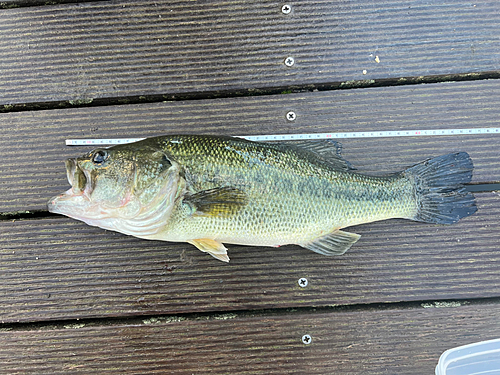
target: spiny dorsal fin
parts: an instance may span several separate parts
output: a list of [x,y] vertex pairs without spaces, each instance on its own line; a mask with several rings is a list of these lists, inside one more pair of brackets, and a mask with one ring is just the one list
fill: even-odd
[[218,216],[226,217],[235,213],[245,205],[247,201],[245,193],[239,189],[231,187],[221,187],[202,191],[185,197],[184,201],[191,205],[195,211],[193,215]]
[[336,255],[341,255],[345,253],[361,236],[354,233],[346,232],[339,230],[337,230],[327,235],[320,237],[311,242],[304,244],[299,245],[303,247],[320,254],[329,256]]
[[206,238],[204,239],[194,239],[187,242],[197,247],[200,251],[208,253],[217,259],[225,262],[229,262],[229,258],[227,255],[227,248],[221,243],[215,240]]
[[291,141],[282,143],[282,144],[311,152],[321,159],[327,162],[338,169],[343,170],[350,170],[354,169],[349,162],[342,158],[341,153],[342,147],[341,143],[328,139],[326,140],[311,140]]

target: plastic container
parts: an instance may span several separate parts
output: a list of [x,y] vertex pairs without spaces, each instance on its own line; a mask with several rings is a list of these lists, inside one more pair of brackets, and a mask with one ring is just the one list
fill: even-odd
[[462,346],[447,350],[442,354],[436,367],[435,374],[438,375],[500,375],[500,339],[496,339]]

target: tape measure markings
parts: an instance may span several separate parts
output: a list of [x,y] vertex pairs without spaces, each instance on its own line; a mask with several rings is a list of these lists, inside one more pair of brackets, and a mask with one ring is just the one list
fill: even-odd
[[[235,136],[253,141],[276,141],[299,140],[336,139],[391,137],[407,137],[430,136],[463,135],[490,134],[500,134],[500,128],[471,128],[467,129],[457,129],[415,130],[393,131],[381,131],[353,132],[298,134],[257,135],[251,136]],[[125,144],[142,140],[146,138],[119,138],[117,139],[72,139],[66,140],[66,146],[110,145]]]

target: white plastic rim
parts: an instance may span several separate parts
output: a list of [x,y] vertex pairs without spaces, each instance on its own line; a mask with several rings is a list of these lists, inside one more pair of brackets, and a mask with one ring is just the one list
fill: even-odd
[[[447,371],[450,366],[459,364],[464,366],[473,361],[474,357],[478,357],[493,354],[498,358],[498,368],[493,368],[486,373],[491,374],[500,374],[500,338],[469,344],[446,350],[440,357],[435,370],[435,375],[449,375]],[[482,375],[485,372],[481,372]]]

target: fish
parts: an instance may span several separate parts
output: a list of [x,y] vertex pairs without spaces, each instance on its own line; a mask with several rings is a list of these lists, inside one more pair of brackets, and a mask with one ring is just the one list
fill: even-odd
[[188,243],[224,262],[229,261],[225,244],[231,244],[266,247],[277,247],[294,244],[326,256],[341,255],[360,239],[360,235],[343,230],[347,227],[377,221],[398,218],[436,224],[452,224],[476,212],[475,198],[463,185],[471,181],[474,163],[466,152],[456,152],[428,159],[397,173],[383,176],[366,175],[358,172],[341,156],[339,143],[331,140],[313,140],[289,142],[256,142],[228,136],[196,135],[172,135],[149,138],[133,143],[95,149],[79,157],[66,160],[66,172],[71,188],[48,201],[48,211],[83,221],[89,225],[145,239]]

